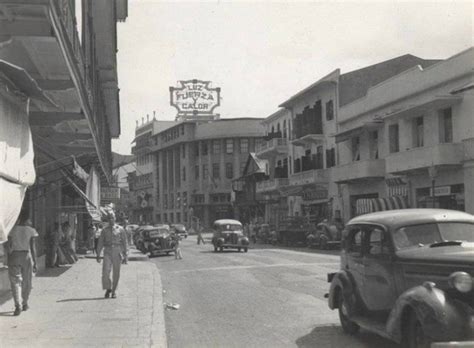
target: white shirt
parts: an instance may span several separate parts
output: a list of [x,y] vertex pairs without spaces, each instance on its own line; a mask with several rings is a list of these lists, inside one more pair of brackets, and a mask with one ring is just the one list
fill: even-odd
[[15,225],[9,234],[9,238],[11,242],[11,251],[30,251],[30,242],[31,238],[39,236],[38,235],[37,231],[33,228],[29,226],[25,226]]

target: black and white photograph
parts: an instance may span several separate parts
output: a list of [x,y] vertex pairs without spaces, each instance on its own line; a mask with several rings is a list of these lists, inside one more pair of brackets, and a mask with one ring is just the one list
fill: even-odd
[[279,0],[0,0],[0,347],[230,348],[474,348],[474,0]]

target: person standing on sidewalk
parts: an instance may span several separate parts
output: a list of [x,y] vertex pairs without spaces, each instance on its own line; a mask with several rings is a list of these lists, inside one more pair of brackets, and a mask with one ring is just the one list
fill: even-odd
[[203,245],[205,244],[204,238],[203,240],[202,233],[203,229],[202,224],[201,226],[199,222],[197,228],[197,242],[198,246],[202,241]]
[[28,211],[22,209],[16,224],[11,231],[8,237],[7,247],[8,253],[8,271],[15,307],[14,315],[16,316],[20,314],[22,310],[25,311],[29,309],[28,302],[29,297],[32,287],[32,280],[33,272],[37,271],[35,240],[38,235],[37,231],[32,227]]
[[66,249],[68,254],[72,257],[73,262],[71,263],[74,263],[78,261],[78,257],[75,251],[75,241],[76,235],[75,230],[71,227],[69,222],[65,221],[62,225],[62,226],[64,237],[65,244],[64,245]]
[[[100,255],[103,248],[104,250],[103,264],[102,271],[102,286],[105,291],[105,298],[116,298],[116,291],[120,276],[121,263],[128,263],[128,249],[127,236],[125,230],[120,226],[115,224],[115,215],[113,211],[110,210],[106,212],[106,218],[108,221],[108,225],[103,229],[98,241],[97,252],[97,262],[100,263]],[[113,273],[113,280],[110,279],[111,270]]]
[[182,255],[180,245],[180,240],[181,240],[180,236],[176,233],[173,234],[174,245],[175,259],[182,259]]

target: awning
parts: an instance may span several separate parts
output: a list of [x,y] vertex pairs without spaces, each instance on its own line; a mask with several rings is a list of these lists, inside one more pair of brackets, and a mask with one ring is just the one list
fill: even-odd
[[335,142],[338,143],[351,139],[353,137],[360,135],[363,131],[376,129],[384,125],[382,120],[374,120],[376,121],[368,122],[366,123],[361,126],[354,128],[335,134]]
[[23,93],[27,98],[33,98],[45,102],[52,105],[57,106],[44,92],[38,85],[36,81],[29,75],[27,71],[20,67],[0,59],[0,71],[10,81],[4,81],[12,87],[13,87]]
[[386,198],[361,198],[356,201],[356,215],[360,215],[369,213],[373,212],[389,210],[404,209],[409,208],[407,197],[399,196],[394,196]]
[[0,192],[2,193],[0,201],[0,243],[6,241],[9,233],[15,224],[21,210],[27,187],[27,185],[13,183],[0,177]]
[[408,196],[408,184],[400,177],[395,177],[391,178],[388,178],[385,180],[387,185],[388,191],[388,195],[391,196],[400,196],[404,197]]

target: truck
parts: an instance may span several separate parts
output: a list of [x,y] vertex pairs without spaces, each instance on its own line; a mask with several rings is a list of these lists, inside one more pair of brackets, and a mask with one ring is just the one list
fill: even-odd
[[307,236],[316,232],[316,222],[313,216],[288,216],[283,218],[280,222],[278,229],[278,241],[284,245],[289,246],[301,244],[306,244]]

